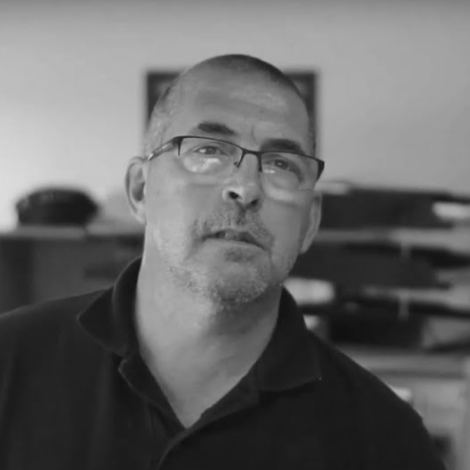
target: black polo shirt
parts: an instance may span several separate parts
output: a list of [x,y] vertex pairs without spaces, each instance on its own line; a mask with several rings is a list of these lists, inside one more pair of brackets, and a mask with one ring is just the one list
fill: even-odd
[[431,448],[430,440],[417,414],[376,378],[335,349],[321,341],[306,329],[302,316],[288,292],[283,291],[278,322],[268,346],[251,370],[228,394],[206,411],[194,425],[187,429],[182,426],[139,354],[133,322],[133,307],[136,282],[140,264],[139,260],[127,267],[113,288],[99,292],[22,308],[0,316],[0,470],[74,470],[223,469],[398,470],[443,470]]

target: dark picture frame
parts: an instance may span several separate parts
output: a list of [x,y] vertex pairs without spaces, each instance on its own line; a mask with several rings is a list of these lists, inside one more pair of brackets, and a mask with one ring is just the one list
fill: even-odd
[[[300,92],[306,105],[313,127],[314,135],[318,137],[318,73],[313,70],[284,70],[284,73],[293,80]],[[163,71],[151,70],[146,73],[145,106],[145,128],[147,125],[155,103],[181,71],[175,70],[169,70]]]

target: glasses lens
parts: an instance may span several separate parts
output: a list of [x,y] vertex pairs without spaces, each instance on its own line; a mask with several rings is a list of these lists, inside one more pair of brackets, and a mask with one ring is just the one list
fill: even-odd
[[319,164],[314,160],[304,156],[296,154],[284,152],[270,152],[263,154],[262,163],[264,180],[275,186],[281,188],[294,190],[307,188],[312,186],[316,180],[319,172]]
[[212,174],[221,174],[232,166],[241,156],[241,149],[229,143],[208,138],[188,137],[183,139],[181,143],[179,155],[182,159],[184,165],[187,170],[195,173]]
[[[241,148],[228,142],[202,137],[185,137],[181,142],[179,150],[179,156],[185,168],[190,172],[215,177],[215,181],[220,177],[224,177],[235,171],[243,152]],[[313,159],[297,154],[286,152],[270,152],[262,152],[262,179],[266,185],[287,190],[307,189],[313,187],[319,173],[319,164]]]

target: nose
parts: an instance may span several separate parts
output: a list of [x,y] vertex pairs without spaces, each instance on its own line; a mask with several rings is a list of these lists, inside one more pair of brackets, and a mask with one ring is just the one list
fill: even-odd
[[235,201],[241,205],[253,208],[258,208],[261,204],[264,195],[260,177],[258,160],[256,155],[246,153],[238,168],[236,168],[230,179],[226,181],[223,190],[223,199],[228,202]]

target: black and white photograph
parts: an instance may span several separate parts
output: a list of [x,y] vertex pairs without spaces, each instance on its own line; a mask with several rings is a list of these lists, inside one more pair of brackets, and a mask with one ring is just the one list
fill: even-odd
[[0,0],[0,470],[470,470],[470,0]]

